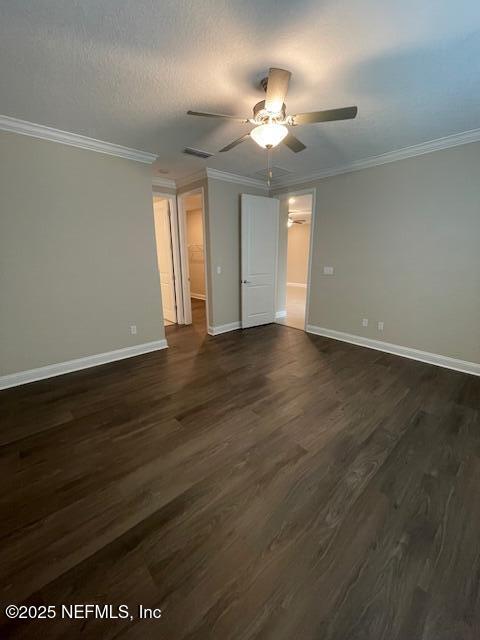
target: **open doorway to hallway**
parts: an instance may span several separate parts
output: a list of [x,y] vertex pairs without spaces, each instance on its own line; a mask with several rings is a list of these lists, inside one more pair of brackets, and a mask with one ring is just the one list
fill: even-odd
[[159,272],[164,322],[165,326],[194,324],[201,331],[206,331],[208,324],[205,243],[205,225],[203,189],[200,188],[177,196],[153,193],[153,201],[158,268]]
[[205,264],[203,232],[203,221],[201,194],[195,194],[185,198],[186,231],[189,274],[190,280],[190,298],[193,300],[200,300],[205,302],[206,298],[205,275]]
[[189,305],[189,313],[193,325],[203,331],[207,329],[206,312],[206,275],[205,252],[204,213],[203,190],[199,189],[179,196],[179,207],[185,229],[186,259],[188,270],[188,286],[189,292],[185,291],[186,298],[186,306]]
[[192,324],[202,332],[206,332],[208,325],[208,301],[207,270],[204,191],[202,187],[179,194],[177,199],[178,205],[178,222],[180,257],[182,280],[182,291],[184,324]]
[[300,194],[290,194],[284,198],[283,209],[287,211],[283,221],[286,227],[286,263],[284,269],[284,309],[278,318],[278,322],[294,328],[305,330],[309,279],[309,270],[313,204],[313,193],[302,193]]

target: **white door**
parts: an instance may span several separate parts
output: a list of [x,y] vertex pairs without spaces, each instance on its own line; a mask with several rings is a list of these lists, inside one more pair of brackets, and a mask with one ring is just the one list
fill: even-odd
[[154,206],[155,231],[157,244],[157,252],[158,268],[160,276],[161,295],[164,319],[168,320],[175,323],[177,320],[176,314],[175,293],[174,273],[173,268],[172,245],[169,203],[167,199],[156,200]]
[[242,312],[242,328],[250,327],[275,322],[276,281],[279,213],[279,199],[241,194],[241,290]]

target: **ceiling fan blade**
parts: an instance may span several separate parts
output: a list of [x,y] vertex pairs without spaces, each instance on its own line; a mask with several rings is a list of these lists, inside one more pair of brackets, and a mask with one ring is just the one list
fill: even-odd
[[224,118],[233,120],[238,121],[244,123],[248,123],[250,119],[246,118],[242,118],[242,117],[223,114],[210,113],[206,112],[201,112],[189,110],[187,113],[189,115],[214,118]]
[[358,110],[357,106],[348,107],[300,114],[292,116],[292,124],[295,125],[333,121],[352,119],[356,117]]
[[274,68],[270,68],[268,78],[266,94],[265,109],[273,113],[279,113],[282,109],[283,105],[285,101],[291,75],[291,72],[282,69]]
[[225,152],[230,150],[249,138],[250,137],[250,133],[248,133],[235,140],[223,148],[218,151],[220,152]]
[[297,153],[302,151],[307,147],[291,133],[289,132],[287,136],[283,139],[283,143],[288,147],[294,152]]

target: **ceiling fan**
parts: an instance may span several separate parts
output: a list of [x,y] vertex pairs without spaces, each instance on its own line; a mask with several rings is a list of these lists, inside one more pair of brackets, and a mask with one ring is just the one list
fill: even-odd
[[282,142],[296,154],[307,147],[286,128],[299,125],[351,119],[356,117],[358,109],[354,106],[292,115],[287,115],[285,101],[292,72],[276,68],[270,68],[268,76],[260,82],[266,93],[266,98],[256,104],[253,108],[253,118],[248,118],[219,114],[194,111],[189,110],[187,114],[192,115],[216,118],[225,118],[246,124],[250,123],[256,126],[252,130],[222,148],[219,152],[225,152],[230,150],[251,137],[260,147],[270,150]]

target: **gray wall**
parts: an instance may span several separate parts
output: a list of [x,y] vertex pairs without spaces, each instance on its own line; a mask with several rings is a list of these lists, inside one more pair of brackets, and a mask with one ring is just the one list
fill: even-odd
[[[151,166],[12,133],[0,132],[0,293],[0,375],[16,372],[156,340],[164,338],[158,271],[156,261],[152,205]],[[137,324],[138,335],[130,336],[130,324]]]
[[[314,231],[310,311],[308,322],[313,325],[376,339],[473,362],[480,362],[480,143],[474,143],[302,185],[298,188],[316,187],[316,221]],[[322,276],[323,265],[335,266],[335,276]],[[360,325],[363,317],[369,318],[369,327],[365,329]],[[377,331],[377,321],[385,321],[384,332]]]
[[[262,189],[208,178],[208,221],[207,230],[209,241],[209,292],[211,309],[210,314],[210,326],[217,326],[241,321],[240,293],[240,197],[241,193],[256,195],[267,195],[266,191]],[[218,275],[216,271],[217,266],[221,267],[222,273]]]

